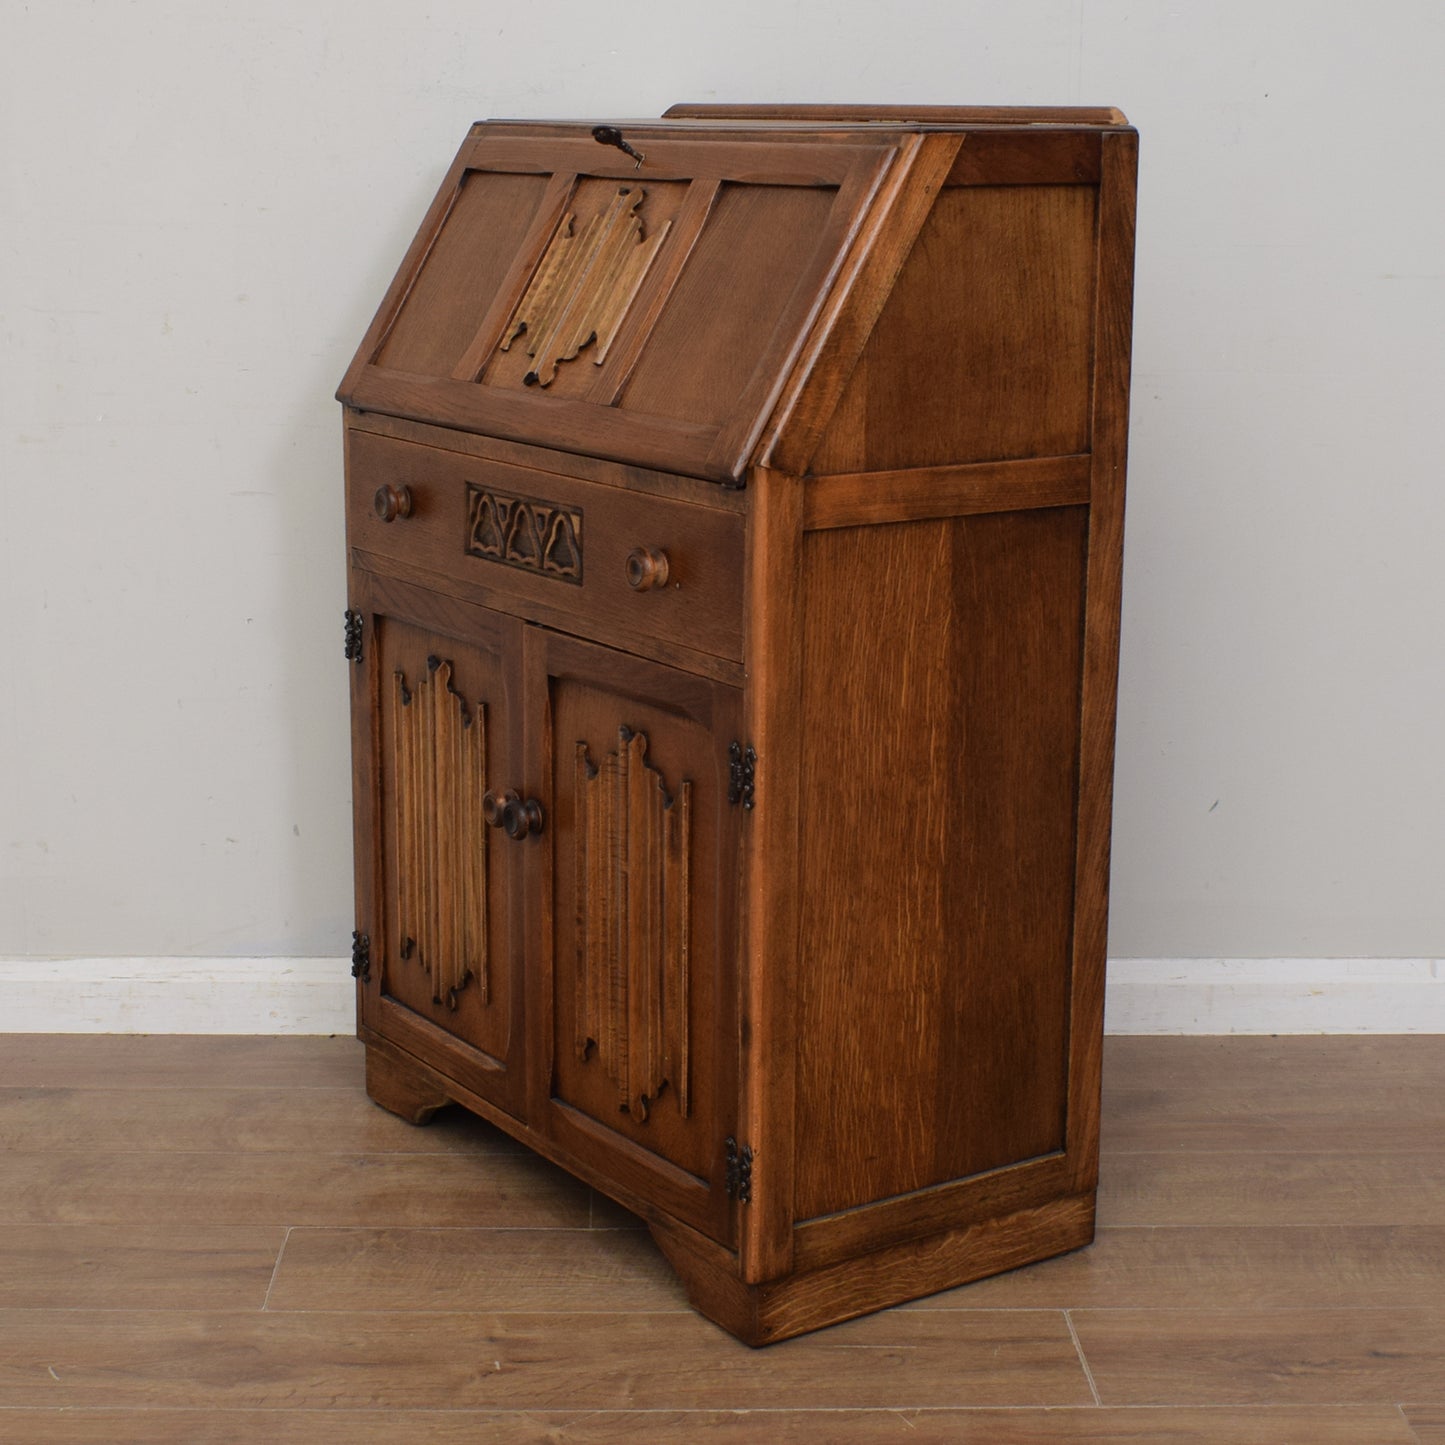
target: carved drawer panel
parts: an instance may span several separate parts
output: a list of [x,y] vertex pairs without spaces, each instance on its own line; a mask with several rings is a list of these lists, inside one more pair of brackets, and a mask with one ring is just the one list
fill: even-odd
[[736,662],[742,658],[742,521],[739,514],[485,460],[474,456],[353,430],[349,434],[348,538],[359,564],[444,586],[464,597],[534,620],[627,647],[652,638]]

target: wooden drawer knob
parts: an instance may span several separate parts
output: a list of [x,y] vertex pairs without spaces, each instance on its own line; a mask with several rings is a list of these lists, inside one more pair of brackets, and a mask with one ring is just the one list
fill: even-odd
[[373,505],[376,516],[383,522],[390,523],[399,518],[409,517],[412,512],[412,497],[409,487],[384,484],[375,491]]
[[662,549],[644,546],[635,548],[629,553],[624,564],[628,585],[638,592],[665,586],[669,575],[669,562],[666,553]]
[[541,803],[534,799],[523,800],[515,790],[509,790],[499,797],[489,789],[483,796],[483,818],[489,826],[501,828],[515,841],[541,832],[544,824],[544,813]]

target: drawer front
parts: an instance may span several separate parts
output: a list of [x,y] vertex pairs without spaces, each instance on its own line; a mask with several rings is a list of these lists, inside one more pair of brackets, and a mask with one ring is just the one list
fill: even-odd
[[519,616],[624,646],[653,640],[736,661],[742,657],[743,524],[739,514],[354,430],[348,433],[348,543],[359,564],[424,581],[437,580],[450,591]]

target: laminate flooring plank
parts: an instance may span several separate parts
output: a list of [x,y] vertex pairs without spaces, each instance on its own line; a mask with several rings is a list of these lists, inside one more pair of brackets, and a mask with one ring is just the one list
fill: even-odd
[[1403,1409],[1404,1416],[1415,1433],[1417,1445],[1445,1445],[1445,1404],[1431,1406],[1420,1406],[1406,1405]]
[[0,1406],[424,1409],[441,1400],[458,1409],[664,1409],[826,1408],[1089,1404],[1092,1397],[1063,1315],[1050,1311],[891,1313],[870,1317],[754,1352],[694,1314],[427,1314],[0,1311]]
[[270,1310],[435,1311],[688,1311],[685,1290],[645,1231],[338,1229],[298,1229],[291,1232],[268,1299]]
[[1428,1398],[1445,1388],[1445,1308],[1431,1309],[1371,1309],[1220,1311],[1160,1310],[1079,1310],[1071,1316],[1104,1405],[1344,1405],[1391,1404],[1412,1398]]
[[311,1088],[354,1088],[364,1093],[365,1062],[363,1045],[352,1036],[161,1035],[110,1034],[0,1034],[0,1087],[22,1087],[159,1088],[253,1087],[292,1091]]
[[276,1226],[68,1225],[7,1225],[0,1234],[0,1307],[54,1309],[260,1309],[264,1304],[287,1231]]
[[1115,1152],[1215,1150],[1281,1152],[1409,1152],[1432,1149],[1445,1134],[1445,1039],[1434,1036],[1310,1037],[1274,1039],[1106,1038],[1101,1149],[1106,1156]]
[[446,1108],[428,1125],[419,1128],[371,1103],[361,1087],[310,1089],[300,1096],[283,1090],[246,1088],[132,1088],[122,1086],[107,1089],[50,1087],[0,1088],[0,1150],[44,1148],[57,1151],[237,1152],[370,1153],[489,1153],[523,1148],[496,1127],[460,1108]]
[[1106,1170],[1116,1155],[1143,1152],[1216,1152],[1278,1154],[1290,1152],[1376,1154],[1428,1152],[1445,1136],[1445,1108],[1436,1096],[1423,1103],[1418,1097],[1383,1098],[1346,1109],[1287,1109],[1259,1100],[1226,1101],[1171,1110],[1140,1094],[1122,1098],[1116,1095],[1107,1105],[1101,1129],[1101,1161]]
[[1298,1153],[1272,1156],[1253,1153],[1115,1154],[1101,1168],[1097,1218],[1101,1225],[1445,1225],[1445,1147],[1430,1152],[1384,1155]]
[[62,1154],[10,1153],[0,1174],[0,1223],[122,1224],[138,1220],[175,1225],[358,1225],[586,1228],[590,1217],[590,1191],[558,1168],[528,1153],[475,1156],[380,1154],[351,1155],[183,1153]]
[[[342,1410],[211,1411],[0,1409],[0,1441],[39,1445],[301,1445],[532,1445],[552,1440],[570,1445],[695,1445],[699,1438],[731,1445],[1415,1445],[1416,1439],[1398,1410],[1387,1408],[1161,1410],[1080,1408],[943,1411],[891,1410],[586,1411],[508,1412],[463,1410],[354,1411]],[[1421,1445],[1434,1445],[1435,1436],[1421,1436]]]
[[1141,1088],[1157,1092],[1163,1097],[1207,1099],[1254,1094],[1270,1097],[1326,1097],[1345,1083],[1385,1090],[1401,1087],[1438,1087],[1445,1083],[1445,1034],[1407,1035],[1159,1036],[1111,1036],[1104,1039],[1104,1095]]
[[1386,1307],[1435,1307],[1445,1300],[1445,1227],[1346,1226],[1233,1228],[1219,1227],[1103,1228],[1088,1248],[913,1302],[907,1309],[982,1308],[1151,1308],[1186,1300],[1197,1309]]

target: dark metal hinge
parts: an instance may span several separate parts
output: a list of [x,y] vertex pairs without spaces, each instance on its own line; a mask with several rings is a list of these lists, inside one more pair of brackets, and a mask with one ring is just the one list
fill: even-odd
[[345,645],[344,654],[347,661],[360,663],[362,659],[362,646],[363,616],[361,612],[347,608],[344,613],[345,629]]
[[749,744],[745,749],[740,742],[734,741],[729,747],[730,775],[728,800],[731,805],[741,804],[744,809],[753,810],[755,803],[755,769],[757,758],[756,750]]
[[750,1203],[752,1196],[752,1170],[754,1155],[752,1148],[745,1144],[740,1146],[734,1137],[730,1136],[725,1141],[725,1193],[730,1198],[734,1198],[744,1204]]
[[370,943],[369,936],[358,931],[353,931],[352,965],[351,976],[363,982],[369,981],[371,964],[370,957]]

